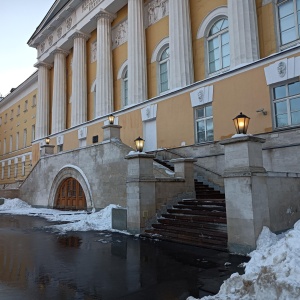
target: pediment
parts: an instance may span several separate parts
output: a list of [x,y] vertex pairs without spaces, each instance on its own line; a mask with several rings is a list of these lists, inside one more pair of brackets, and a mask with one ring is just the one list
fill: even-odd
[[28,44],[31,44],[35,38],[35,37],[39,35],[39,33],[43,31],[43,30],[55,17],[65,6],[71,2],[73,1],[71,0],[56,0],[44,18],[33,34],[30,38],[28,42]]

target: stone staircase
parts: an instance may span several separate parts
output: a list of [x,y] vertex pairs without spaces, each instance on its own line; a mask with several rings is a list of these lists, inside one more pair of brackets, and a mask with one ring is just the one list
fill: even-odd
[[141,236],[150,238],[186,244],[196,246],[226,251],[227,249],[227,231],[226,218],[225,195],[219,191],[216,190],[201,182],[195,181],[196,199],[185,199],[179,202],[171,208],[167,209],[167,213],[160,216],[162,217],[157,219],[158,223],[156,224],[152,224],[152,228],[145,231]]

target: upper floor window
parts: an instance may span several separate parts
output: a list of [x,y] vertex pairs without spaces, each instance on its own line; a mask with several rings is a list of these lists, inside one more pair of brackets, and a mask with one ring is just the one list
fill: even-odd
[[10,116],[10,120],[13,120],[14,110],[12,108]]
[[169,47],[165,49],[164,49],[160,56],[159,63],[159,79],[160,93],[167,92],[165,91],[169,90]]
[[280,33],[281,45],[284,45],[299,39],[300,37],[300,0],[278,0],[278,9],[279,25]]
[[128,68],[126,67],[123,73],[122,80],[122,94],[123,106],[127,106],[128,104]]
[[274,116],[274,123],[276,128],[280,128],[290,126],[295,126],[300,124],[300,81],[294,82],[278,86],[273,89],[273,94]]
[[196,109],[195,114],[196,112],[195,120],[196,118],[196,135],[197,143],[209,142],[214,140],[213,119],[212,105],[208,105]]
[[28,109],[28,100],[25,100],[24,108],[24,112],[26,112]]
[[36,95],[34,95],[32,99],[32,107],[35,107],[36,105]]
[[17,110],[17,116],[21,115],[20,114],[20,105],[18,105]]
[[4,123],[7,123],[7,112],[5,115]]
[[213,73],[230,66],[230,51],[229,40],[228,21],[225,17],[215,22],[211,28],[208,35],[207,39],[208,49],[208,63],[209,73]]

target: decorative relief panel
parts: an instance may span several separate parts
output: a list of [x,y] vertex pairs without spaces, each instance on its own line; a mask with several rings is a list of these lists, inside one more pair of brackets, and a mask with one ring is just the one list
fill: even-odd
[[69,17],[66,21],[66,26],[69,31],[72,25],[72,17]]
[[48,42],[49,46],[52,46],[53,42],[53,35],[50,35],[48,38]]
[[96,61],[97,61],[97,40],[93,42],[92,41],[91,48],[91,60],[90,62],[92,63]]
[[85,0],[82,5],[82,12],[84,12],[88,10],[89,11],[90,11],[97,6],[102,2],[105,0]]
[[155,23],[161,19],[169,14],[169,0],[152,0],[145,6],[146,14],[146,19],[148,22],[148,26],[149,26]]
[[61,38],[62,34],[62,27],[59,27],[57,30],[57,35],[58,39]]
[[127,42],[128,36],[128,20],[126,20],[115,27],[112,31],[112,40],[113,46],[112,44],[113,49],[117,47],[126,42]]
[[41,53],[44,53],[45,49],[45,42],[43,42],[40,47],[41,51]]

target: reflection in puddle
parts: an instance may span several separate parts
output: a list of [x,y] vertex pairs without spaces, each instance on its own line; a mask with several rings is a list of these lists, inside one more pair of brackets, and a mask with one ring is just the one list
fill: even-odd
[[189,296],[200,297],[218,292],[221,282],[235,272],[243,272],[242,268],[236,267],[245,260],[243,257],[231,256],[225,253],[168,243],[143,240],[130,236],[107,232],[78,232],[62,236],[40,229],[50,223],[42,219],[31,217],[14,217],[2,215],[0,219],[0,291],[1,299],[20,299],[24,300],[41,299],[99,299],[152,300],[185,299]]
[[59,237],[58,238],[58,242],[61,246],[66,247],[68,247],[79,248],[81,243],[81,238],[80,238],[76,236],[61,236]]

